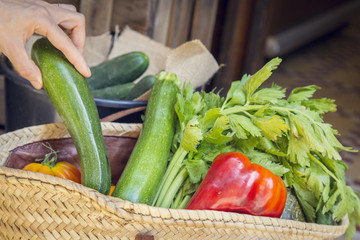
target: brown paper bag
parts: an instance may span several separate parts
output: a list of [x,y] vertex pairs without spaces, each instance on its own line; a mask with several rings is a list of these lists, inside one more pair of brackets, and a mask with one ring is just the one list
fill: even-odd
[[148,55],[149,59],[149,66],[143,76],[150,74],[155,75],[161,71],[165,69],[165,61],[171,50],[171,48],[165,46],[153,40],[148,37],[137,32],[133,30],[128,27],[126,27],[121,33],[119,37],[115,38],[113,46],[109,56],[109,60],[120,55],[133,51],[141,51]]
[[189,82],[195,87],[199,87],[205,84],[218,70],[219,66],[215,59],[212,55],[201,42],[200,40],[193,40],[183,44],[171,51],[166,60],[165,71],[174,73],[184,82]]
[[108,59],[112,44],[112,38],[113,38],[110,32],[108,32],[101,35],[89,37],[86,38],[84,50],[84,57],[90,67],[95,66]]

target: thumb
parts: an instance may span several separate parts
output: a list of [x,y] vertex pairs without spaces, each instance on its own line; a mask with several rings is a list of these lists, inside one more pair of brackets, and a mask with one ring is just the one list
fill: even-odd
[[41,89],[43,84],[42,85],[42,80],[41,73],[39,69],[26,53],[25,47],[18,47],[24,45],[20,44],[12,43],[14,44],[8,45],[8,50],[4,51],[6,56],[7,56],[12,63],[14,67],[19,74],[30,82],[34,88],[39,89]]
[[19,63],[18,65],[17,60],[11,60],[10,58],[10,61],[12,61],[15,68],[21,76],[27,79],[31,83],[33,87],[37,89],[41,89],[43,84],[42,85],[42,80],[41,73],[39,69],[36,65],[31,59],[27,59],[27,61],[21,61],[20,65]]

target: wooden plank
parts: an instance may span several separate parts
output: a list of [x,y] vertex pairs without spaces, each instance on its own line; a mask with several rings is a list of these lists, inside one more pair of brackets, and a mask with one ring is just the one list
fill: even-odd
[[249,25],[249,31],[248,33],[246,49],[244,57],[244,63],[242,66],[242,73],[246,73],[253,74],[263,66],[265,62],[265,45],[266,39],[269,34],[271,27],[272,21],[272,17],[275,11],[278,6],[279,2],[278,0],[254,0],[254,7],[252,12],[251,21]]
[[219,0],[196,0],[194,9],[192,25],[191,34],[190,39],[198,39],[209,49],[211,49],[213,36],[215,25]]
[[0,133],[1,135],[4,131],[3,132],[4,127],[6,124],[6,113],[5,106],[6,108],[5,101],[5,78],[2,74],[0,68]]
[[347,3],[352,1],[348,0],[305,0],[299,1],[279,0],[275,0],[279,2],[275,11],[276,11],[272,18],[272,25],[270,30],[270,34],[274,35],[283,31],[291,28],[301,23],[310,19],[318,16],[330,10],[338,7],[347,2]]
[[153,26],[152,33],[151,37],[156,41],[161,43],[165,45],[167,44],[168,35],[170,24],[170,19],[172,11],[173,1],[174,0],[153,0],[152,3],[152,11],[151,15],[153,19]]
[[81,0],[80,5],[80,11],[85,15],[86,21],[86,33],[90,36],[94,36],[102,34],[110,30],[111,19],[113,7],[113,0]]
[[232,81],[239,80],[241,76],[240,75],[241,65],[242,67],[247,37],[248,25],[251,14],[252,4],[252,0],[220,0],[219,4],[218,19],[214,34],[215,36],[212,51],[219,64],[224,64],[224,67],[222,67],[213,79],[210,85],[208,86],[209,90],[215,87],[218,89],[223,89],[222,95],[226,94],[231,85]]
[[152,25],[150,13],[151,7],[151,0],[115,0],[113,6],[113,10],[111,22],[111,28],[113,31],[117,24],[121,29],[128,25],[132,29],[143,34],[147,35],[151,35]]
[[192,15],[194,7],[195,0],[184,0],[186,1],[178,0],[174,0],[172,8],[172,12],[170,21],[170,25],[168,33],[168,39],[166,45],[172,47],[176,47],[189,40],[191,27]]

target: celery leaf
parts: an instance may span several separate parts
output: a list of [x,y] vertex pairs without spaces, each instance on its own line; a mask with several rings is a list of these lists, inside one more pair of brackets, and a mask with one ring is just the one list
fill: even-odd
[[261,134],[260,130],[252,121],[252,120],[247,117],[243,115],[235,114],[227,115],[231,129],[235,132],[236,136],[240,139],[245,139],[248,135],[257,136],[261,136]]
[[288,129],[289,131],[289,127],[278,115],[274,115],[270,117],[262,117],[254,118],[254,122],[256,126],[260,128],[263,135],[270,140],[274,140],[274,142],[277,138],[277,136],[279,136],[283,134],[283,132],[286,133]]
[[258,71],[247,80],[243,87],[247,95],[247,99],[249,102],[249,100],[252,95],[263,83],[265,81],[272,75],[272,71],[276,69],[281,62],[282,60],[279,58],[274,58],[267,63]]
[[285,89],[283,89],[279,86],[278,85],[274,85],[270,88],[264,88],[257,91],[250,97],[250,102],[254,104],[265,104],[270,103],[274,104],[275,103],[284,97],[285,97]]
[[288,101],[291,102],[300,102],[306,100],[307,100],[312,97],[316,90],[320,89],[321,88],[315,85],[308,85],[310,86],[300,87],[293,89],[288,98]]

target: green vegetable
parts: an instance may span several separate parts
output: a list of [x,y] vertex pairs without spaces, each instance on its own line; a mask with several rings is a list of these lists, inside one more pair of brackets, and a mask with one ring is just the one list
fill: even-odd
[[240,81],[233,82],[227,94],[226,98],[222,99],[215,93],[194,92],[191,86],[184,88],[178,96],[175,107],[179,122],[178,130],[174,136],[171,158],[153,203],[156,206],[176,208],[184,207],[206,174],[215,156],[223,152],[238,151],[246,155],[253,162],[261,165],[282,177],[288,187],[295,192],[307,222],[329,223],[328,218],[331,217],[333,222],[339,222],[344,216],[349,215],[350,225],[347,231],[347,237],[351,237],[355,230],[356,222],[360,224],[360,202],[358,194],[346,184],[345,177],[346,164],[341,160],[340,151],[354,151],[342,145],[335,136],[338,132],[329,125],[323,121],[323,114],[337,110],[333,100],[325,98],[317,99],[312,99],[314,93],[319,87],[313,85],[293,89],[286,99],[285,89],[275,84],[268,88],[260,87],[271,75],[281,62],[280,58],[274,58],[253,75],[244,75]]
[[179,91],[179,86],[180,82],[176,75],[168,73],[162,72],[158,76],[153,87],[148,103],[145,115],[145,119],[141,133],[134,148],[126,166],[117,184],[112,196],[117,197],[134,202],[151,204],[157,190],[158,185],[166,167],[175,127],[175,116],[174,105],[176,101],[176,96]]
[[144,77],[138,82],[136,84],[129,92],[125,98],[127,100],[132,100],[140,96],[146,92],[151,89],[154,84],[156,77],[152,75],[148,75]]
[[145,53],[141,52],[129,52],[131,53],[124,54],[114,58],[106,61],[98,65],[91,68],[92,75],[87,80],[91,89],[99,89],[111,86],[116,85],[132,82],[143,74],[147,68],[149,64],[149,58]]
[[281,216],[282,219],[296,220],[297,221],[305,222],[305,218],[300,205],[294,192],[292,189],[287,188],[287,197],[285,207]]
[[44,88],[51,100],[67,128],[75,144],[78,153],[81,166],[82,178],[82,184],[105,194],[109,194],[111,182],[111,175],[109,162],[96,106],[85,79],[67,60],[63,54],[53,46],[45,37],[36,41],[33,46],[31,56],[40,69],[42,76]]
[[98,98],[108,99],[119,100],[124,99],[127,95],[135,85],[135,83],[133,82],[128,82],[130,83],[126,83],[112,86],[103,88],[101,89],[96,89],[91,91],[93,95],[93,97]]

